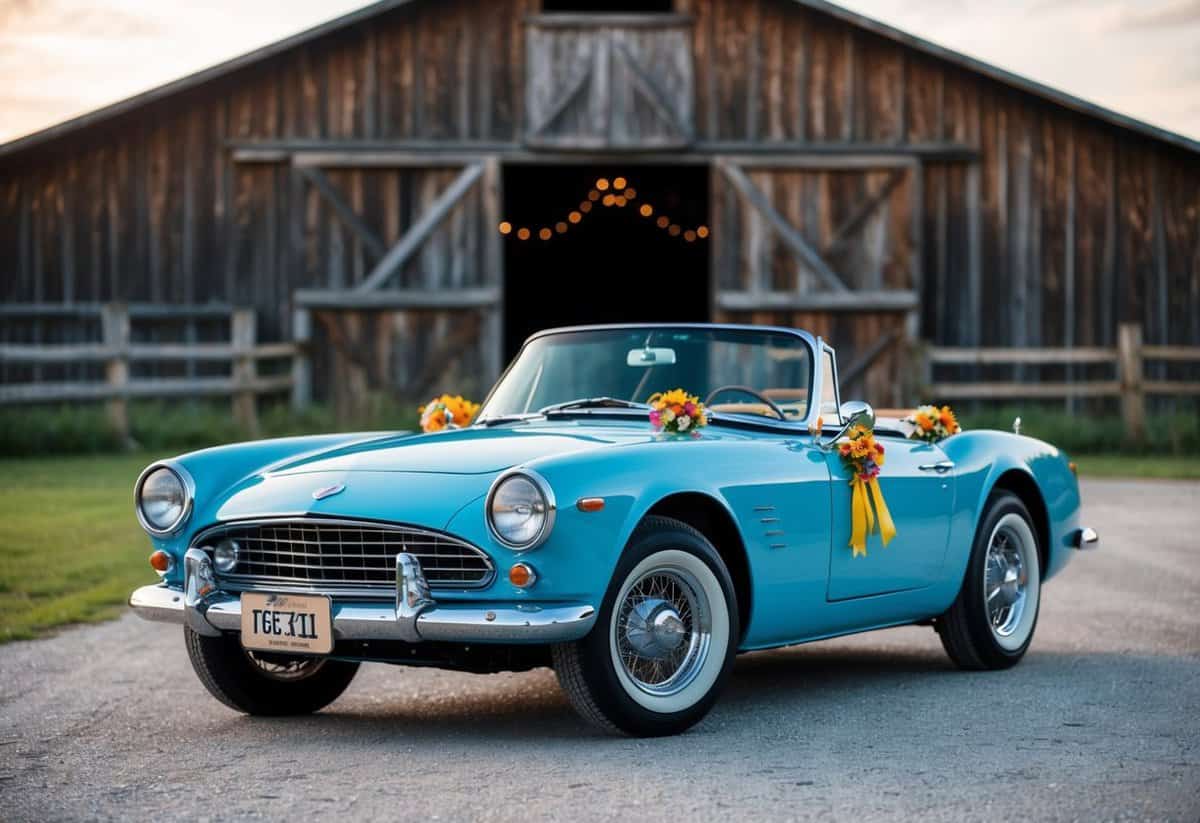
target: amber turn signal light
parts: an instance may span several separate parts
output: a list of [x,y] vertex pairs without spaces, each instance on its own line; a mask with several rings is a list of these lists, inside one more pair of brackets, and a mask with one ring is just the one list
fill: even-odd
[[169,555],[163,551],[158,550],[149,555],[149,563],[154,570],[161,574],[168,572],[171,566],[171,559]]
[[531,565],[521,562],[513,565],[509,571],[509,577],[510,583],[520,588],[526,588],[532,585],[536,580],[536,573]]
[[580,511],[587,512],[593,512],[602,510],[605,506],[605,502],[604,498],[598,497],[586,497],[580,498],[577,502],[577,507]]

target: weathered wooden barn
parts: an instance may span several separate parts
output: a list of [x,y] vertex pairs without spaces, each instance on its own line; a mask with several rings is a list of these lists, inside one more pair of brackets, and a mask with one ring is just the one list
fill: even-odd
[[[666,0],[626,3],[549,0],[386,0],[250,54],[0,147],[0,298],[7,304],[220,304],[254,307],[260,340],[308,340],[322,399],[377,389],[412,398],[443,388],[479,395],[528,331],[545,325],[610,320],[728,320],[797,325],[832,338],[847,373],[876,402],[895,402],[893,383],[906,338],[953,346],[1112,346],[1120,322],[1139,322],[1151,344],[1200,344],[1200,144],[994,68],[819,0]],[[8,320],[6,341],[57,340],[55,323]]]

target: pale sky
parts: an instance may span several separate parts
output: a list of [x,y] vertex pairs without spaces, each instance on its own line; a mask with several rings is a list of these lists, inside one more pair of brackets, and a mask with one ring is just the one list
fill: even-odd
[[[159,0],[0,0],[0,143],[65,120],[274,41],[365,4],[349,0],[214,0],[185,4]],[[845,0],[842,5],[911,33],[1164,128],[1200,139],[1200,0]]]

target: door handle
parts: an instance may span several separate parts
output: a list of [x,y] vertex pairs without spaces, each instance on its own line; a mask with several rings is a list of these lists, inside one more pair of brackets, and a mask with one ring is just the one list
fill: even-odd
[[943,474],[953,469],[955,465],[952,461],[939,461],[941,462],[920,465],[918,468],[922,471],[933,471],[939,474]]

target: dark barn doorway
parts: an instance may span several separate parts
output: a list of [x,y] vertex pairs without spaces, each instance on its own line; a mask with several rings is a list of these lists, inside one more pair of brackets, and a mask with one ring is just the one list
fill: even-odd
[[710,254],[708,170],[705,166],[655,166],[635,164],[600,166],[538,164],[506,166],[504,172],[503,241],[505,252],[505,356],[511,358],[528,335],[545,327],[595,323],[640,322],[704,322],[710,318]]

